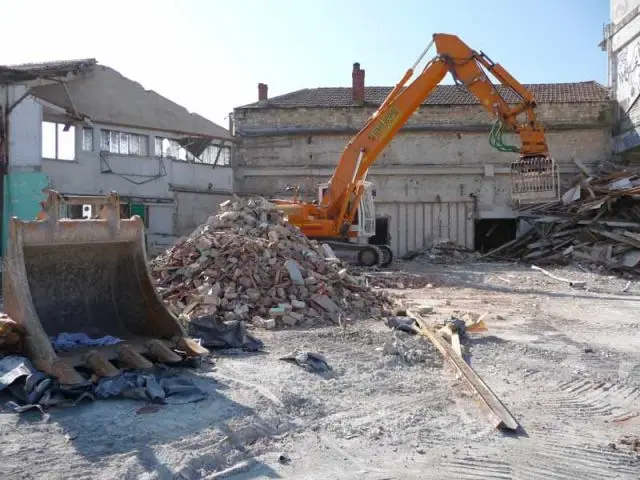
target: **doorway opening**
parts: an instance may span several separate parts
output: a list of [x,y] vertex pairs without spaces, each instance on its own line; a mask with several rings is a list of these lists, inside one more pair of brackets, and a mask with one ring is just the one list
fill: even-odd
[[517,232],[517,219],[482,219],[475,222],[474,249],[479,252],[485,253],[494,249],[516,238]]

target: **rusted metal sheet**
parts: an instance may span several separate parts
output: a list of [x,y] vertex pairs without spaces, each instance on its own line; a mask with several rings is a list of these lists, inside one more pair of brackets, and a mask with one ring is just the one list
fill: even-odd
[[390,215],[391,248],[396,256],[401,256],[411,251],[424,249],[429,246],[429,242],[436,240],[450,240],[471,250],[474,246],[474,231],[473,202],[457,201],[453,202],[376,202],[376,211],[378,215]]

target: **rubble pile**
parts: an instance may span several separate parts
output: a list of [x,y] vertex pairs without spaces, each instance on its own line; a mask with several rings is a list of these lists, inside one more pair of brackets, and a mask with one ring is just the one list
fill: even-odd
[[403,260],[415,260],[413,259],[428,261],[429,263],[440,264],[462,263],[471,261],[479,255],[472,250],[466,248],[450,240],[438,240],[433,242],[422,250],[416,250],[409,252],[403,256]]
[[561,200],[534,206],[519,212],[519,216],[531,226],[527,232],[488,253],[489,258],[514,259],[537,264],[559,264],[575,262],[597,269],[640,274],[640,172],[620,171],[595,174],[584,169],[571,188],[564,193]]
[[220,207],[220,211],[188,236],[150,262],[150,269],[160,295],[170,310],[184,322],[205,315],[213,315],[225,321],[242,320],[263,328],[300,325],[309,326],[330,321],[337,323],[351,319],[381,315],[390,301],[382,291],[377,291],[366,285],[365,279],[352,276],[327,245],[308,239],[295,227],[285,222],[272,204],[261,197],[224,202]]

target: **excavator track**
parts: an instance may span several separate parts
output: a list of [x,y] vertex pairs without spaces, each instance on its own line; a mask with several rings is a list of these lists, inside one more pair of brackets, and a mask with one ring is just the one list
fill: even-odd
[[378,245],[379,249],[383,252],[383,257],[380,264],[381,267],[386,267],[390,265],[393,261],[394,258],[393,253],[389,246],[385,245]]
[[368,245],[354,244],[338,241],[325,242],[333,249],[336,256],[344,261],[362,267],[369,268],[389,266],[393,259],[393,254],[388,246],[367,244]]

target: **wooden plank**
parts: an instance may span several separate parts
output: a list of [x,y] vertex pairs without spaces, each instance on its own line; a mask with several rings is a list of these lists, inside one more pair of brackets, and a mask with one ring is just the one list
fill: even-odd
[[556,276],[545,270],[532,264],[531,268],[537,271],[539,271],[543,274],[557,281],[567,283],[571,286],[581,288],[586,286],[586,282],[582,281],[574,281],[560,277]]
[[416,329],[418,333],[428,338],[456,371],[466,382],[474,392],[482,401],[489,411],[495,428],[515,431],[519,429],[519,425],[517,421],[502,403],[495,394],[484,382],[471,366],[466,363],[463,358],[457,355],[452,346],[447,343],[443,338],[431,331],[427,323],[421,315],[414,311],[409,309],[407,313],[418,322],[421,328]]

